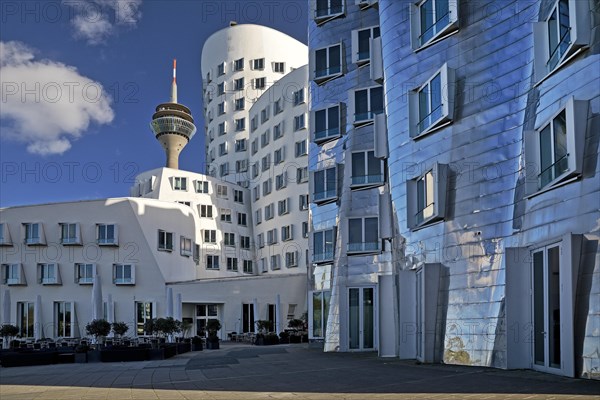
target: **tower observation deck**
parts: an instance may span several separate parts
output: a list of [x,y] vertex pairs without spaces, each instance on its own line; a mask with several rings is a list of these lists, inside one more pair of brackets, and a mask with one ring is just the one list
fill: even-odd
[[196,127],[190,111],[186,106],[178,103],[177,98],[176,69],[176,59],[173,62],[173,79],[171,91],[171,101],[167,103],[162,103],[157,106],[150,125],[155,137],[161,144],[165,151],[167,159],[166,166],[168,168],[178,169],[178,161],[179,155],[182,150],[192,138],[196,132]]

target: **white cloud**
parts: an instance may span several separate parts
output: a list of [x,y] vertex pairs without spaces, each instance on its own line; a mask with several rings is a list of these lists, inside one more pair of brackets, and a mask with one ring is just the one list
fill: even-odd
[[81,75],[76,68],[62,63],[43,59],[37,60],[33,50],[22,43],[12,41],[0,43],[0,81],[2,89],[0,102],[0,118],[2,122],[0,136],[3,140],[10,139],[25,143],[29,152],[36,154],[62,154],[71,147],[71,141],[85,134],[91,123],[104,124],[110,123],[114,117],[110,98],[100,83]]
[[141,17],[141,13],[140,9],[142,0],[85,0],[74,2],[70,0],[63,0],[63,3],[70,7],[73,7],[73,19],[71,23],[74,29],[75,37],[86,40],[90,44],[95,45],[105,43],[108,38],[115,33],[116,27],[120,26],[135,27]]

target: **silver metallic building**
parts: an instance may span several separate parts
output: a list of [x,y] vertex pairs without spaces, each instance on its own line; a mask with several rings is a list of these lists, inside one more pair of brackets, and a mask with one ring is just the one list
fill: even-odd
[[[389,339],[382,332],[395,332],[395,342],[379,354],[437,362],[511,368],[530,368],[563,375],[600,379],[600,184],[598,158],[600,127],[600,8],[597,0],[489,1],[438,0],[322,1],[313,5],[341,6],[339,17],[319,24],[318,18],[309,27],[311,65],[317,65],[316,49],[343,41],[346,68],[333,87],[313,84],[311,110],[316,110],[331,102],[347,102],[346,131],[335,141],[310,149],[310,169],[316,171],[327,158],[343,165],[344,176],[338,187],[341,193],[339,202],[311,208],[314,232],[326,226],[339,226],[331,275],[331,303],[327,328],[336,331],[325,335],[325,344],[338,338],[341,351],[351,325],[338,316],[352,315],[352,305],[334,297],[350,299],[348,277],[360,276],[363,281],[378,282],[379,297],[373,312],[380,342]],[[381,43],[386,130],[377,129],[380,116],[372,126],[373,148],[377,156],[389,149],[385,174],[386,185],[360,193],[350,189],[349,148],[367,144],[370,128],[357,128],[350,113],[356,106],[347,94],[363,87],[376,85],[378,76],[376,54],[369,67],[356,67],[351,30],[378,24]],[[384,251],[368,259],[348,256],[343,230],[348,218],[372,215],[378,204],[380,222],[393,214],[392,226],[380,225],[379,244]],[[389,297],[382,297],[381,285],[388,271],[392,277]],[[389,185],[393,207],[388,206],[385,195],[375,199]],[[370,40],[370,52],[380,49],[377,40]],[[392,241],[384,239],[392,231]],[[391,319],[394,327],[385,326]]]

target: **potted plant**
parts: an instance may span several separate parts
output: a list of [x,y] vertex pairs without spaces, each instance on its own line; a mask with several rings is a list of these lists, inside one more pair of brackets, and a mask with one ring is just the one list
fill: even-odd
[[129,329],[128,325],[124,322],[114,322],[112,325],[112,332],[120,338],[122,338]]
[[92,335],[95,339],[96,343],[102,343],[103,339],[110,333],[111,329],[111,324],[107,321],[103,319],[96,319],[88,323],[85,328],[88,335]]
[[221,329],[221,325],[218,319],[209,319],[206,324],[206,329],[208,334],[206,341],[206,349],[219,349],[219,339],[216,333]]
[[191,338],[191,341],[192,351],[201,351],[203,350],[203,346],[202,339],[200,336],[195,336]]
[[77,363],[87,363],[87,359],[89,348],[89,346],[82,344],[80,344],[75,347],[74,352],[74,362]]
[[5,342],[10,343],[11,343],[11,338],[15,337],[19,332],[19,328],[16,326],[9,324],[4,324],[0,329],[0,335],[4,340]]
[[264,345],[269,344],[266,340],[267,335],[272,329],[272,322],[268,320],[258,320],[255,322],[257,329],[257,333],[255,341],[256,346],[257,345]]

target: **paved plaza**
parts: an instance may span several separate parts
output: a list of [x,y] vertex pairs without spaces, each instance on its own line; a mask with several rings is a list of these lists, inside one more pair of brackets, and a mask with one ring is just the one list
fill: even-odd
[[220,350],[187,353],[167,360],[121,363],[68,364],[28,367],[0,368],[0,400],[31,399],[54,399],[58,400],[81,399],[98,400],[145,399],[237,399],[241,400],[262,399],[428,399],[462,398],[485,399],[543,399],[600,398],[600,382],[580,379],[571,379],[529,371],[509,371],[487,368],[444,365],[418,365],[413,361],[379,358],[373,353],[326,353],[299,345],[257,346],[223,343]]

